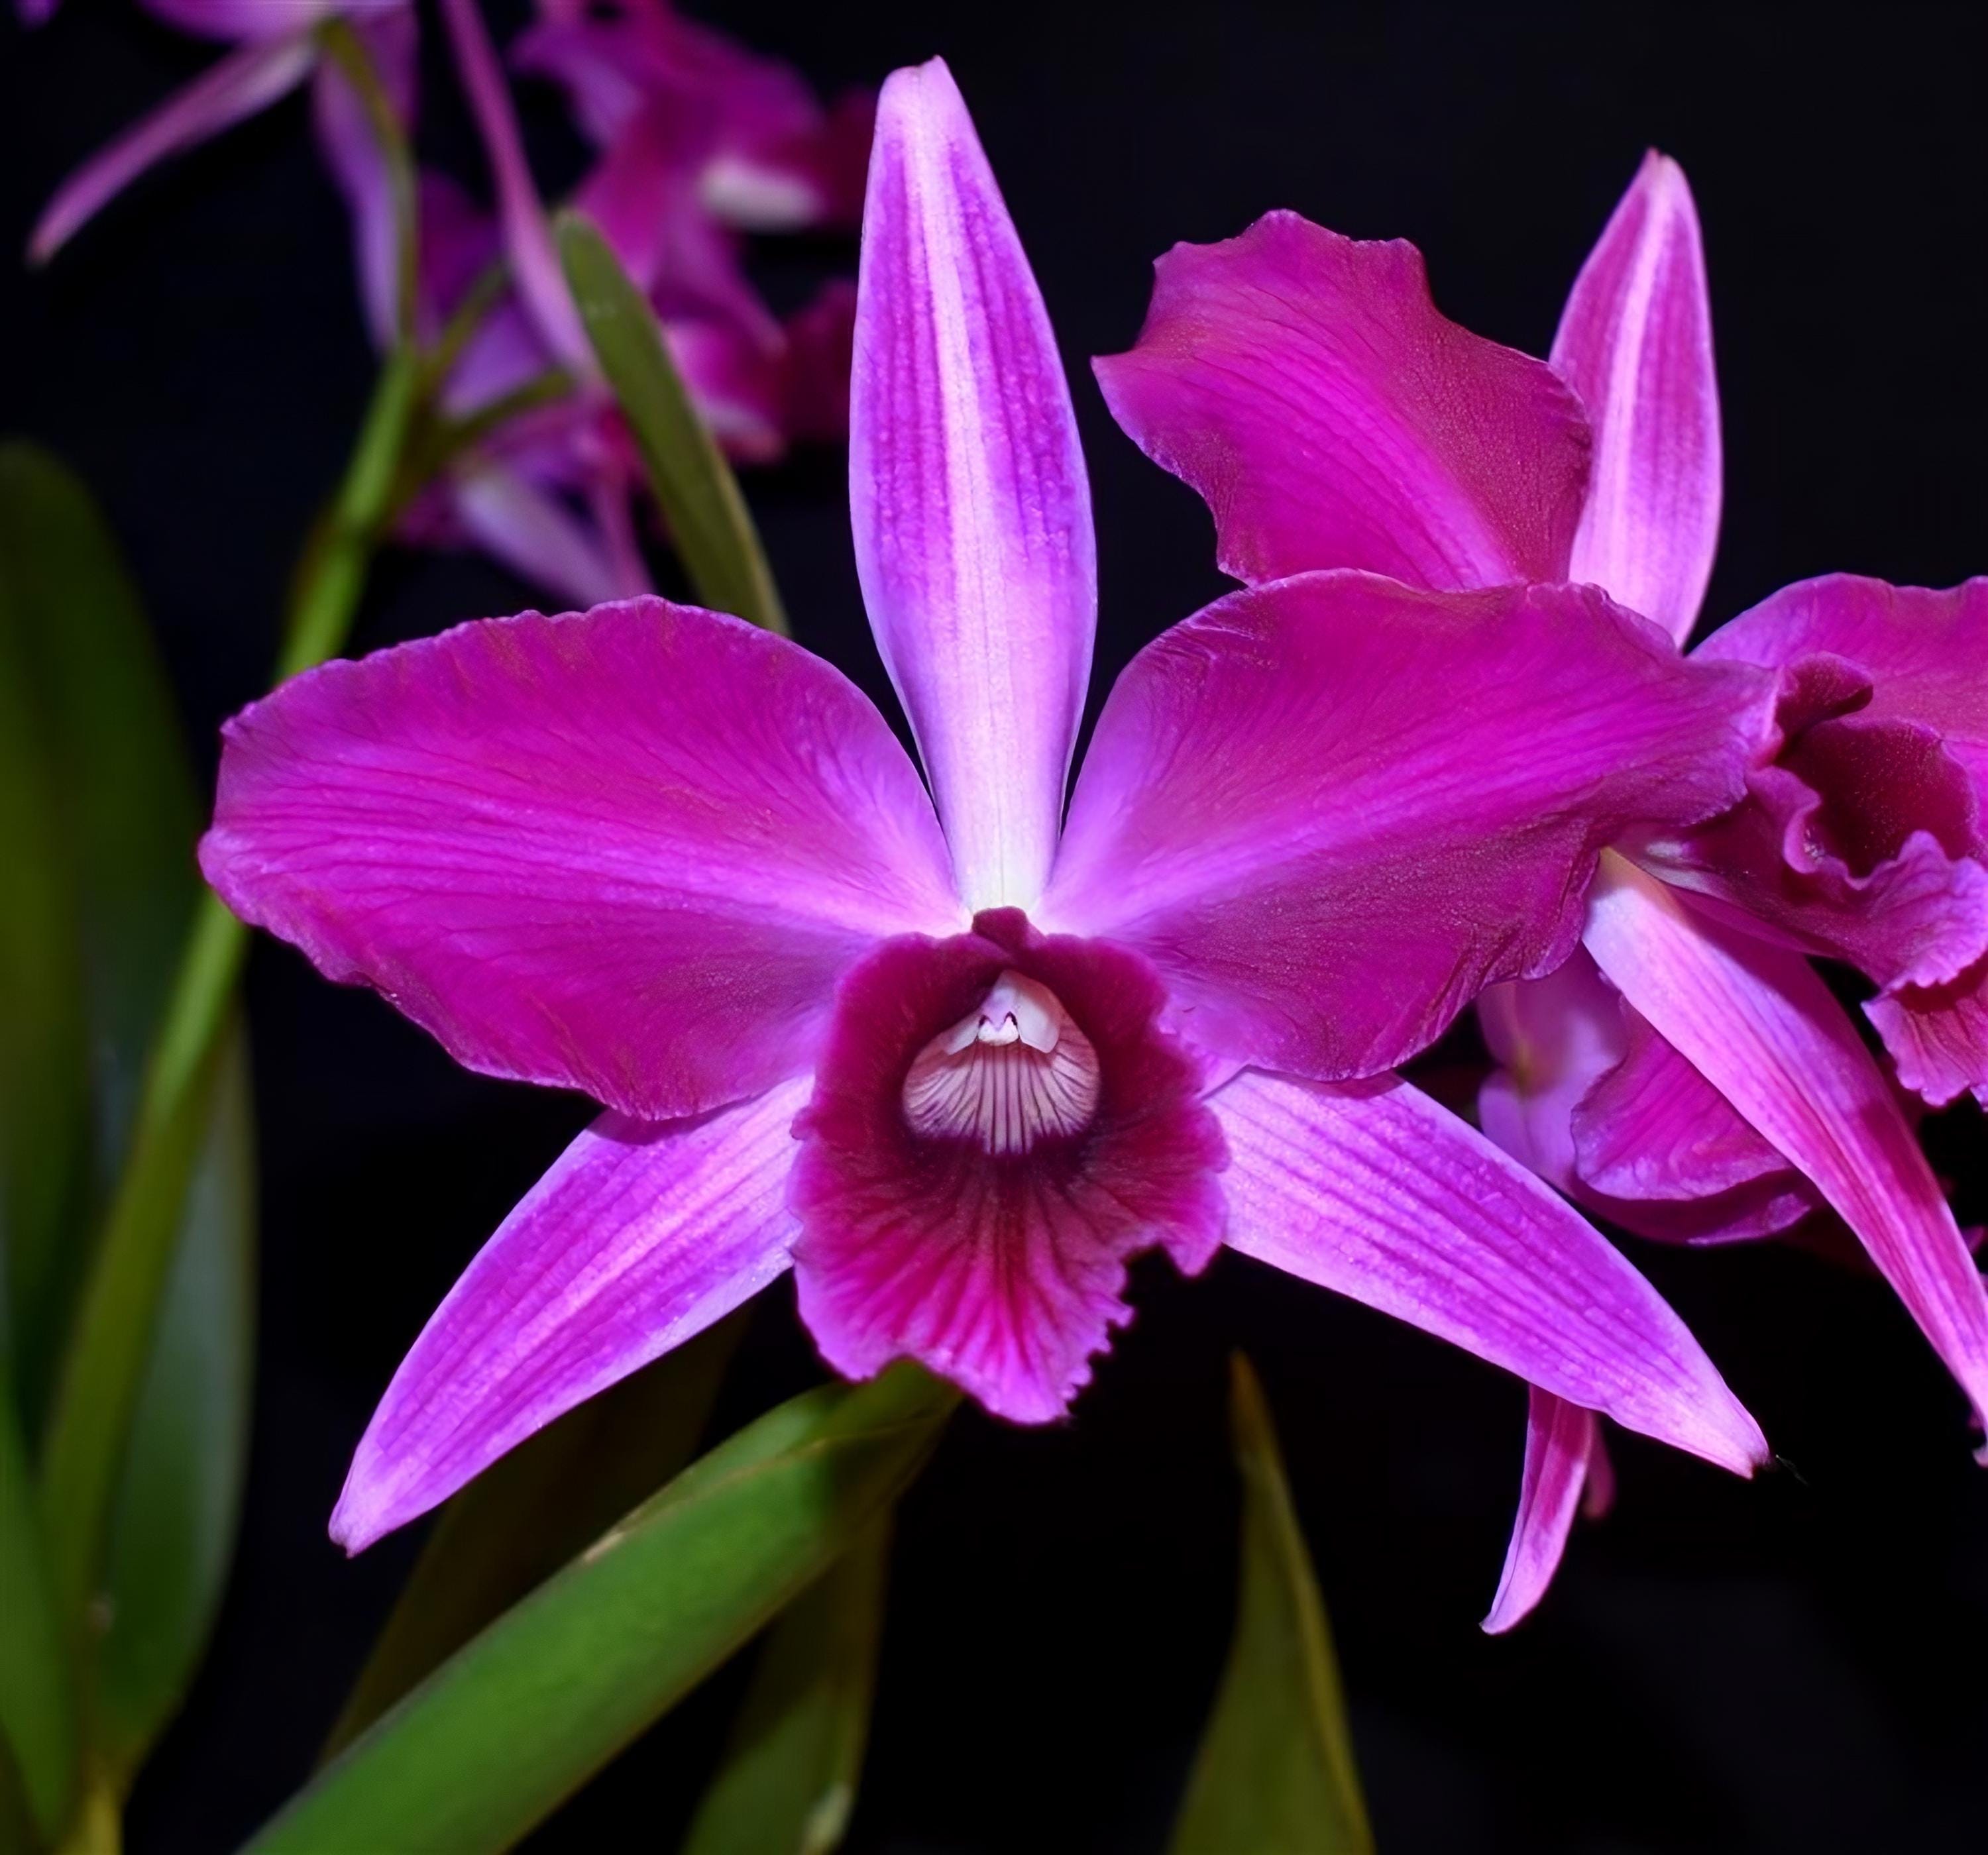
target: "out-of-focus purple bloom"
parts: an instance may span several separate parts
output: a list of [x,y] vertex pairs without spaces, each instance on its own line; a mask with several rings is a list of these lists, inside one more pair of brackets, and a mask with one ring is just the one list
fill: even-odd
[[825,109],[796,73],[680,15],[664,0],[540,0],[540,22],[519,38],[512,53],[516,68],[556,81],[566,90],[580,128],[604,151],[647,145],[640,158],[651,164],[659,198],[686,179],[699,211],[712,221],[749,231],[792,231],[819,226],[854,225],[860,212],[874,103],[868,93],[851,92]]
[[1563,1397],[1743,1474],[1762,1458],[1760,1435],[1682,1325],[1625,1260],[1539,1178],[1388,1071],[1440,1032],[1477,986],[1564,958],[1598,846],[1631,828],[1680,830],[1739,796],[1767,688],[1756,671],[1689,664],[1594,590],[1523,586],[1433,596],[1368,573],[1313,573],[1224,599],[1144,651],[1112,691],[1064,816],[1063,794],[1091,667],[1096,581],[1087,480],[1048,317],[958,92],[936,62],[886,85],[868,184],[852,382],[851,512],[864,597],[930,784],[853,685],[796,645],[732,620],[646,597],[571,615],[495,620],[300,677],[231,724],[203,869],[232,908],[300,945],[330,977],[373,984],[474,1069],[589,1093],[607,1110],[505,1222],[415,1342],[360,1447],[333,1529],[354,1550],[425,1510],[556,1415],[685,1338],[793,1266],[803,1316],[830,1363],[854,1377],[908,1354],[1017,1421],[1058,1417],[1121,1323],[1127,1260],[1157,1246],[1192,1272],[1222,1243],[1417,1323]]
[[180,29],[223,41],[234,49],[86,162],[56,191],[31,233],[28,252],[32,262],[46,262],[105,204],[157,163],[194,147],[276,103],[316,72],[320,89],[344,83],[320,52],[316,29],[328,18],[347,16],[363,31],[401,19],[411,30],[409,0],[138,0],[145,10]]
[[[1479,1009],[1503,1069],[1481,1100],[1486,1131],[1549,1179],[1642,1233],[1705,1242],[1785,1228],[1820,1198],[1847,1220],[1966,1390],[1978,1416],[1988,1407],[1988,1296],[1892,1091],[1801,951],[1854,958],[1888,988],[1873,1010],[1913,1086],[1951,1096],[1980,1004],[1977,959],[1988,930],[1979,822],[1984,610],[1979,585],[1939,595],[1839,579],[1790,589],[1701,649],[1698,660],[1749,662],[1777,676],[1779,698],[1742,806],[1683,833],[1634,833],[1604,858],[1584,936],[1586,953],[1554,977],[1489,995]],[[1547,365],[1467,333],[1436,311],[1412,246],[1357,243],[1282,213],[1223,245],[1178,248],[1161,261],[1149,319],[1134,350],[1097,363],[1114,413],[1148,454],[1199,489],[1215,514],[1222,566],[1251,583],[1306,569],[1359,566],[1433,590],[1590,581],[1681,642],[1692,627],[1710,571],[1721,495],[1719,423],[1702,252],[1690,193],[1675,164],[1651,155],[1578,279]],[[1571,1512],[1563,1482],[1529,1514]]]

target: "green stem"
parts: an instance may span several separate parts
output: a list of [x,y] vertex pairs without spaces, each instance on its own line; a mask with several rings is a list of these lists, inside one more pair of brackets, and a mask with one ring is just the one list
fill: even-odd
[[[201,1143],[246,944],[246,931],[212,894],[203,894],[148,1062],[132,1143],[95,1252],[61,1373],[42,1459],[42,1499],[52,1568],[68,1616],[83,1617],[100,1572],[114,1492],[179,1225],[179,1217]],[[345,480],[301,573],[278,666],[279,681],[329,657],[343,644],[387,515],[414,410],[417,364],[411,349],[401,349],[384,368]]]

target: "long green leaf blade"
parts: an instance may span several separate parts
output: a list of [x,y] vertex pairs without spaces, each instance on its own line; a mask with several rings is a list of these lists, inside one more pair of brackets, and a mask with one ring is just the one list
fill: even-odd
[[470,1855],[511,1844],[779,1611],[888,1508],[921,1465],[958,1394],[916,1368],[902,1364],[860,1387],[828,1386],[779,1406],[704,1458],[450,1660],[327,1767],[252,1843],[256,1855],[323,1855],[329,1850],[387,1849]]
[[83,1216],[89,1169],[89,1036],[73,872],[64,818],[62,772],[49,736],[39,634],[52,620],[42,554],[33,529],[36,508],[15,490],[15,450],[0,448],[0,1179],[1,1357],[26,1432],[37,1430],[81,1267],[73,1232]]
[[576,1408],[499,1461],[448,1504],[328,1739],[325,1756],[333,1756],[504,1610],[526,1595],[691,1461],[749,1316],[742,1309],[619,1384]]
[[868,1729],[882,1624],[888,1558],[888,1529],[881,1523],[784,1612],[768,1636],[720,1770],[702,1799],[684,1845],[683,1855],[827,1855],[841,1844],[853,1809]]
[[104,1580],[104,1629],[94,1685],[96,1732],[109,1768],[126,1782],[181,1702],[201,1662],[224,1593],[235,1543],[247,1463],[252,1390],[256,1263],[255,1149],[246,1039],[238,1029],[225,1050],[205,1146],[197,1161],[112,1515]]
[[735,477],[699,417],[667,347],[653,309],[624,271],[604,238],[590,222],[570,211],[559,216],[555,231],[566,277],[601,370],[634,434],[655,498],[698,596],[705,604],[783,634],[789,630],[775,585]]
[[35,1820],[44,1838],[52,1842],[61,1831],[69,1809],[77,1769],[73,1690],[52,1585],[48,1576],[26,1454],[11,1397],[0,1387],[0,1593],[5,1593],[6,1622],[0,1631],[0,1729]]
[[[0,572],[5,577],[12,656],[26,665],[58,803],[90,1058],[94,1157],[86,1201],[75,1203],[67,1239],[79,1264],[132,1138],[145,1063],[199,894],[191,854],[200,811],[173,700],[140,604],[111,533],[84,486],[57,461],[25,443],[0,444]],[[90,1683],[98,1749],[114,1774],[127,1774],[189,1683],[218,1606],[232,1545],[246,1455],[253,1313],[253,1148],[244,1051],[238,1036],[223,1058],[219,1091],[187,1116],[194,1176],[181,1206],[155,1194],[146,1214],[178,1226],[156,1330],[136,1353],[140,1380],[132,1428],[112,1480],[110,1533],[102,1582],[86,1586],[87,1567],[64,1564],[104,1634]],[[59,1336],[67,1320],[52,1312],[49,1330]]]
[[1173,1833],[1172,1855],[1369,1855],[1374,1845],[1357,1777],[1329,1627],[1292,1502],[1270,1415],[1254,1371],[1239,1353],[1232,1357],[1232,1430],[1243,1495],[1239,1611],[1231,1651]]

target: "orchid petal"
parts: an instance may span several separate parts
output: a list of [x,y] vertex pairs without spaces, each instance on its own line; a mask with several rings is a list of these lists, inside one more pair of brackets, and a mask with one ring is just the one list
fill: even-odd
[[1575,281],[1550,352],[1550,363],[1581,397],[1594,430],[1593,476],[1566,577],[1603,586],[1617,601],[1660,623],[1681,645],[1696,619],[1714,560],[1722,498],[1721,434],[1705,262],[1696,209],[1682,168],[1652,150]]
[[735,620],[647,598],[553,619],[528,612],[308,672],[244,712],[227,728],[215,823],[201,847],[207,877],[238,914],[299,944],[330,978],[372,983],[472,1069],[582,1090],[613,1108],[661,1120],[744,1098],[809,1066],[838,975],[881,935],[955,926],[941,836],[913,767],[873,707],[834,670],[792,644]]
[[1519,1505],[1497,1592],[1482,1627],[1490,1634],[1509,1630],[1537,1607],[1559,1565],[1587,1482],[1590,1458],[1600,1448],[1600,1423],[1594,1412],[1533,1387],[1530,1393],[1526,1441]]
[[1546,1184],[1432,1100],[1395,1076],[1331,1086],[1248,1071],[1210,1099],[1229,1145],[1228,1242],[1244,1253],[1418,1326],[1574,1403],[1604,1411],[1618,1422],[1743,1475],[1767,1458],[1762,1435],[1681,1321],[1630,1264]]
[[307,33],[247,44],[227,54],[88,160],[63,184],[45,208],[30,237],[27,255],[36,265],[46,262],[98,210],[149,168],[266,108],[296,86],[310,71],[318,56],[315,39]]
[[1839,573],[1792,584],[1714,632],[1693,654],[1710,661],[1746,662],[1780,671],[1810,655],[1827,656],[1854,666],[1870,680],[1869,701],[1858,713],[1875,720],[1896,720],[1930,728],[1968,772],[1978,793],[1988,793],[1988,576],[1976,577],[1947,590],[1894,586],[1874,579]]
[[354,1553],[446,1499],[499,1457],[565,1411],[699,1333],[784,1272],[797,1227],[784,1205],[785,1183],[794,1150],[789,1127],[808,1093],[806,1080],[792,1082],[750,1103],[686,1122],[642,1123],[610,1113],[580,1135],[486,1243],[429,1321],[396,1374],[361,1440],[331,1522],[332,1536]]
[[1901,1083],[1933,1106],[1944,1106],[1969,1090],[1983,1107],[1988,1107],[1988,959],[1943,985],[1922,988],[1908,987],[1866,1003],[1865,1009],[1894,1059]]
[[612,602],[623,593],[620,573],[605,538],[570,510],[560,498],[512,469],[479,461],[462,472],[451,485],[450,499],[457,520],[476,546],[524,579],[582,609]]
[[[394,342],[397,306],[399,238],[389,172],[366,106],[335,59],[321,63],[312,87],[314,123],[320,147],[346,200],[352,218],[362,306],[374,344],[384,351]],[[415,101],[417,44],[415,15],[409,9],[391,12],[365,29],[365,45],[387,100],[402,123],[411,123]]]
[[1582,1178],[1601,1193],[1635,1198],[1696,1199],[1788,1171],[1783,1157],[1736,1111],[1725,1097],[1638,1012],[1625,1010],[1626,1046],[1621,1059],[1577,1104],[1571,1117],[1577,1168]]
[[1111,935],[1144,951],[1167,977],[1185,1032],[1211,1053],[1316,1077],[1374,1073],[1429,1043],[1486,983],[1550,971],[1577,943],[1584,887],[1598,850],[1640,817],[1709,815],[1738,797],[1762,721],[1765,684],[1705,681],[1649,626],[1588,588],[1512,586],[1464,594],[1423,593],[1369,574],[1313,573],[1233,594],[1166,634],[1134,661],[1107,701],[1077,783],[1043,918],[1060,930]]
[[1095,617],[1095,561],[1088,488],[1067,386],[1042,299],[962,101],[942,61],[893,74],[882,91],[868,185],[855,332],[850,424],[850,496],[859,576],[879,647],[915,733],[952,849],[962,895],[971,907],[1034,905],[1054,853],[1067,767],[1087,688]]
[[1152,303],[1135,347],[1094,364],[1113,415],[1149,457],[1197,490],[1214,514],[1222,569],[1249,583],[1314,569],[1362,568],[1435,590],[1564,578],[1587,485],[1588,433],[1578,404],[1545,363],[1465,331],[1435,309],[1420,253],[1405,242],[1356,242],[1281,211],[1223,244],[1176,246],[1158,262]]
[[1839,1005],[1807,961],[1693,914],[1676,894],[1611,852],[1594,887],[1584,942],[1601,968],[1634,1008],[1814,1184],[1852,1228],[1981,1414],[1988,1410],[1988,1295],[1939,1187],[1890,1090]]
[[441,10],[495,184],[500,221],[516,286],[547,344],[563,363],[587,378],[594,372],[592,350],[565,282],[545,211],[530,171],[509,88],[475,0],[441,0]]
[[264,40],[290,35],[334,17],[345,16],[361,25],[395,12],[412,10],[411,0],[138,0],[145,12],[183,32],[229,42]]
[[[1486,1041],[1500,1065],[1479,1092],[1479,1123],[1488,1137],[1590,1211],[1651,1239],[1701,1245],[1755,1239],[1789,1228],[1817,1207],[1814,1190],[1618,998],[1584,951],[1579,950],[1547,978],[1488,988],[1477,1002]],[[1712,1153],[1729,1162],[1718,1170],[1701,1173],[1679,1158]],[[1766,1157],[1766,1166],[1729,1164],[1738,1155]]]
[[[973,934],[940,942],[903,938],[884,944],[844,978],[809,1105],[795,1127],[801,1142],[789,1197],[804,1229],[794,1248],[798,1307],[825,1359],[846,1377],[864,1377],[907,1356],[960,1384],[996,1415],[1029,1424],[1060,1418],[1131,1309],[1122,1296],[1129,1259],[1158,1245],[1186,1272],[1199,1272],[1219,1248],[1223,1224],[1222,1135],[1202,1099],[1201,1066],[1156,1026],[1165,992],[1146,963],[1107,943],[1033,936],[1018,911],[979,915]],[[970,1012],[986,1010],[992,986],[1021,980],[1090,1053],[1091,1098],[1063,1125],[996,1154],[972,1132],[937,1138],[911,1113],[907,1061]],[[1013,1135],[1031,1111],[1005,1091],[1000,1123]]]

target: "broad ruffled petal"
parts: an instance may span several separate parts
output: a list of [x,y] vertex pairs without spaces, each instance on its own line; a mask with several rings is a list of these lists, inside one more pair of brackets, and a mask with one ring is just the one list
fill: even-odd
[[1094,363],[1108,404],[1120,424],[1150,457],[1200,492],[1215,515],[1222,568],[1249,583],[1313,569],[1360,567],[1432,589],[1564,579],[1587,487],[1589,434],[1578,404],[1545,363],[1471,334],[1439,313],[1431,300],[1422,257],[1411,244],[1353,242],[1282,211],[1268,215],[1239,238],[1213,245],[1179,245],[1159,261],[1148,319],[1133,350]]
[[1067,387],[1041,297],[959,94],[942,61],[894,74],[883,90],[869,177],[855,332],[850,424],[850,498],[859,575],[877,643],[916,735],[969,905],[1033,907],[1055,852],[1066,775],[1087,685],[1095,620],[1095,560],[1088,488]]
[[1209,1051],[1267,1067],[1325,1077],[1376,1073],[1421,1049],[1487,982],[1550,971],[1573,948],[1596,852],[1638,818],[1706,816],[1736,799],[1763,721],[1764,681],[1706,681],[1655,629],[1590,588],[1516,586],[1439,595],[1362,573],[1320,573],[1235,593],[1164,635],[1130,666],[1107,702],[1078,781],[1043,919],[1059,929],[1108,934],[1140,948],[1166,975],[1183,1028]]
[[[1035,936],[1014,910],[979,914],[973,933],[939,942],[904,938],[882,945],[844,981],[800,1134],[790,1199],[805,1228],[795,1249],[799,1306],[826,1360],[845,1376],[864,1377],[907,1356],[958,1383],[991,1411],[1017,1422],[1043,1423],[1062,1416],[1115,1328],[1131,1317],[1122,1294],[1129,1258],[1161,1245],[1185,1271],[1199,1270],[1219,1247],[1223,1221],[1222,1134],[1202,1100],[1200,1066],[1156,1024],[1165,995],[1152,970],[1135,956],[1098,941]],[[1044,987],[1083,1035],[1096,1069],[1091,1117],[1075,1134],[1044,1134],[1022,1151],[989,1151],[978,1140],[921,1134],[904,1107],[908,1064],[930,1040],[974,1010],[1004,972]]]
[[1229,1244],[1245,1253],[1417,1326],[1572,1402],[1604,1411],[1621,1424],[1744,1475],[1767,1458],[1762,1435],[1682,1323],[1628,1262],[1540,1181],[1456,1117],[1397,1077],[1330,1086],[1247,1072],[1211,1098],[1230,1147]]
[[1530,1394],[1526,1439],[1519,1505],[1497,1593],[1482,1626],[1487,1633],[1503,1633],[1522,1620],[1539,1603],[1557,1570],[1587,1482],[1590,1461],[1601,1449],[1600,1421],[1594,1412],[1533,1387]]
[[563,1413],[696,1334],[783,1272],[797,1227],[785,1206],[786,1181],[794,1151],[789,1124],[807,1096],[806,1082],[790,1083],[752,1102],[685,1122],[646,1123],[610,1113],[579,1137],[485,1245],[426,1326],[395,1376],[360,1442],[330,1526],[333,1538],[354,1553],[446,1499],[491,1463]]
[[1838,659],[1855,667],[1871,683],[1868,703],[1858,711],[1875,719],[1895,719],[1929,727],[1971,775],[1977,792],[1988,792],[1988,576],[1944,590],[1896,586],[1865,577],[1839,573],[1791,585],[1715,632],[1693,654],[1708,660],[1747,662],[1779,671],[1813,654]]
[[62,185],[48,204],[32,233],[27,252],[32,262],[45,263],[102,207],[147,169],[173,154],[184,151],[272,104],[299,84],[311,69],[319,54],[312,35],[294,34],[243,46],[228,53],[86,163]]
[[1705,263],[1696,212],[1683,172],[1675,163],[1652,150],[1577,277],[1550,354],[1552,364],[1579,394],[1594,430],[1591,485],[1566,577],[1604,586],[1618,602],[1654,620],[1682,644],[1694,624],[1713,565],[1722,497],[1721,435]]
[[1946,1203],[1889,1088],[1843,1011],[1805,960],[1692,914],[1674,891],[1611,853],[1595,884],[1584,941],[1599,965],[1638,1012],[1809,1179],[1854,1231],[1980,1413],[1988,1410],[1988,1296]]
[[299,677],[228,725],[215,826],[201,846],[207,877],[238,914],[299,944],[331,978],[372,983],[472,1069],[578,1089],[625,1113],[661,1120],[742,1098],[810,1066],[837,976],[881,935],[955,924],[940,833],[914,769],[874,708],[839,674],[798,647],[735,620],[647,598],[572,615],[491,620]]

